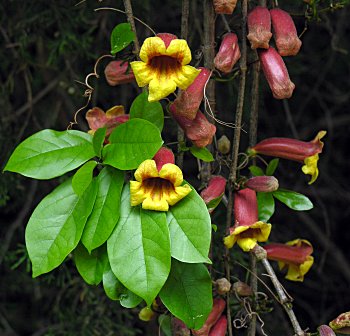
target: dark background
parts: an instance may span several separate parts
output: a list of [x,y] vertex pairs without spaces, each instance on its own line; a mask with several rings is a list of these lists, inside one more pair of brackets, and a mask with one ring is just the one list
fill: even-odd
[[[320,129],[327,130],[324,151],[320,156],[320,176],[313,186],[307,186],[308,178],[301,173],[300,164],[282,160],[276,174],[282,187],[304,193],[314,202],[314,209],[307,212],[295,212],[279,203],[271,222],[274,226],[270,239],[283,242],[300,237],[313,242],[315,263],[303,283],[292,283],[280,277],[282,283],[294,300],[294,306],[302,327],[314,331],[321,324],[326,324],[340,313],[350,310],[350,267],[349,254],[350,236],[348,226],[350,222],[349,162],[350,38],[350,8],[330,9],[328,1],[320,1],[317,13],[309,13],[305,19],[306,6],[305,2],[279,0],[280,7],[292,13],[299,33],[308,28],[301,37],[303,45],[299,55],[285,59],[292,80],[296,86],[293,97],[287,101],[274,100],[265,80],[261,75],[258,140],[273,136],[295,137],[304,140],[312,140]],[[84,82],[86,75],[91,72],[98,56],[109,53],[109,35],[115,25],[126,21],[124,14],[108,10],[94,11],[95,8],[108,6],[123,9],[121,1],[55,1],[39,0],[35,1],[5,0],[0,3],[0,84],[0,161],[2,169],[17,144],[30,135],[45,128],[65,130],[76,111],[86,103],[85,87],[77,81]],[[155,323],[146,324],[137,319],[137,310],[126,310],[107,298],[100,287],[88,287],[80,278],[70,257],[59,269],[32,280],[24,243],[24,230],[31,213],[40,200],[53,189],[60,180],[34,181],[9,172],[0,175],[0,268],[1,276],[0,299],[0,335],[154,335],[158,333]],[[181,1],[154,1],[133,1],[134,14],[158,32],[168,32],[180,35]],[[100,78],[90,81],[95,89],[90,106],[98,106],[105,109],[121,103],[128,110],[134,97],[140,90],[133,83],[113,88],[108,86],[103,75],[106,59],[99,67]],[[238,82],[238,78],[217,84],[217,118],[231,123],[234,119]],[[192,0],[191,7],[189,44],[193,54],[193,65],[203,65],[201,36],[203,35],[202,2]],[[272,302],[259,315],[265,323],[264,330],[269,335],[293,335],[282,309]],[[221,204],[212,217],[219,230],[214,235],[214,278],[222,273],[222,247],[221,242],[226,208]],[[199,187],[197,162],[186,152],[184,177]],[[249,70],[243,129],[248,132],[251,70]],[[164,133],[167,143],[175,141],[174,123],[168,116]],[[233,15],[227,17],[232,30],[239,33],[240,20],[238,7]],[[235,263],[232,273],[244,282],[246,276],[244,268]],[[141,41],[152,33],[144,26],[137,22],[138,34]],[[224,31],[222,20],[218,16],[216,26],[217,45]],[[218,125],[217,139],[223,134],[232,137],[232,129]],[[79,129],[88,130],[83,111],[78,115]],[[240,263],[247,264],[247,258],[235,248],[233,254]],[[242,152],[247,148],[248,133],[242,133]],[[255,61],[254,53],[248,53],[249,64]],[[262,279],[269,285],[268,279],[262,275]],[[228,172],[223,163],[222,173]]]

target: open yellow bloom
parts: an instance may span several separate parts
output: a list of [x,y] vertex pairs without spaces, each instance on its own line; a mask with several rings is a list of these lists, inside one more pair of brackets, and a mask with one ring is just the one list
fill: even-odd
[[271,229],[271,224],[262,222],[263,221],[259,221],[249,226],[238,226],[232,231],[230,235],[224,238],[224,243],[227,248],[232,248],[235,243],[237,243],[243,251],[247,252],[254,248],[257,242],[264,242],[268,239]]
[[145,40],[140,51],[140,57],[141,61],[135,61],[130,63],[138,85],[143,87],[149,84],[149,93],[148,100],[151,102],[160,100],[176,90],[176,86],[184,90],[191,84],[200,72],[200,71],[191,66],[187,65],[191,60],[191,52],[186,41],[182,39],[177,39],[175,35],[169,34],[159,34],[155,37],[150,37]]
[[179,167],[171,163],[164,164],[158,172],[155,160],[144,160],[134,174],[136,181],[130,181],[130,195],[131,207],[142,203],[142,208],[147,210],[168,211],[170,205],[174,205],[192,191],[188,184],[181,186],[183,179],[182,172]]

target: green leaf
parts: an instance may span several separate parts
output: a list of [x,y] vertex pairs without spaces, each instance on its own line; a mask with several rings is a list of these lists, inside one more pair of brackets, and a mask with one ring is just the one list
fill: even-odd
[[148,93],[144,92],[139,95],[136,98],[133,102],[130,109],[130,119],[138,118],[147,120],[156,126],[157,126],[160,132],[162,131],[164,124],[164,114],[162,106],[159,102],[148,102]]
[[179,262],[176,260],[172,259],[172,265],[170,274],[168,279],[160,293],[160,297],[163,303],[174,316],[180,319],[191,329],[198,329],[202,327],[208,316],[212,308],[213,301],[212,298],[212,285],[210,276],[206,267],[202,264],[188,264]]
[[97,129],[93,136],[92,143],[93,141],[93,148],[96,155],[97,156],[100,158],[102,153],[102,150],[106,134],[106,127]]
[[134,41],[135,37],[134,33],[131,29],[131,27],[129,23],[121,23],[116,26],[112,31],[111,36],[111,54],[113,55],[127,47],[130,43]]
[[214,210],[220,203],[223,197],[223,194],[218,197],[213,199],[206,204],[207,208],[211,210]]
[[103,244],[110,236],[119,218],[120,212],[120,203],[121,193],[124,182],[124,173],[111,167],[105,167],[95,179],[97,187],[97,195],[91,215],[89,217],[82,235],[82,242],[89,252]]
[[302,194],[292,191],[284,189],[277,189],[279,190],[273,192],[273,196],[290,208],[297,211],[302,211],[309,210],[313,208],[313,205],[309,198]]
[[167,214],[167,221],[169,225],[171,244],[171,256],[180,261],[191,263],[210,262],[208,256],[211,239],[211,219],[206,206],[203,200],[193,188],[192,190],[183,200],[171,207]]
[[164,284],[169,274],[171,261],[169,232],[164,212],[160,212],[143,210],[140,206],[131,207],[129,186],[127,184],[122,192],[121,211],[120,218],[116,227],[108,241],[108,254],[112,270],[115,275],[123,284],[127,288],[145,300],[148,306],[150,305]]
[[103,286],[106,294],[110,299],[115,300],[120,300],[121,305],[126,308],[134,308],[144,300],[129,290],[117,279],[112,270],[110,266],[109,262],[107,262],[103,275]]
[[90,161],[86,163],[74,174],[74,175],[72,179],[72,186],[75,193],[79,196],[83,194],[90,184],[92,180],[93,176],[93,171],[97,164],[97,162],[95,161]]
[[205,162],[210,162],[214,161],[214,159],[210,151],[205,147],[201,148],[195,146],[191,146],[193,147],[190,147],[190,152],[197,158]]
[[271,176],[272,176],[277,168],[279,163],[279,159],[278,158],[274,158],[276,159],[271,160],[268,165],[266,169],[266,175]]
[[264,222],[268,222],[268,221],[274,213],[275,209],[275,204],[274,199],[271,192],[258,192],[257,194],[258,208],[259,220]]
[[264,171],[259,167],[253,165],[248,167],[249,170],[253,176],[262,176],[264,175]]
[[4,170],[20,173],[25,176],[37,179],[50,179],[64,174],[78,167],[95,156],[92,144],[92,138],[89,134],[74,130],[60,132],[49,130],[43,130],[31,136],[18,145],[9,160]]
[[79,273],[85,281],[90,285],[98,285],[102,281],[102,277],[108,260],[106,248],[106,244],[94,250],[90,255],[82,244],[78,244],[78,245],[74,252],[74,257],[75,263]]
[[26,229],[26,244],[28,252],[33,268],[33,277],[50,271],[60,265],[68,255],[77,245],[81,237],[87,219],[91,212],[94,202],[96,194],[96,189],[93,182],[82,196],[75,195],[71,183],[71,179],[68,179],[42,200],[33,212]]
[[172,336],[171,321],[171,316],[163,314],[158,317],[158,323],[160,328],[164,335],[165,336]]
[[152,158],[163,144],[160,133],[157,127],[148,121],[141,119],[132,119],[120,125],[112,132],[109,138],[111,143],[105,146],[103,150],[104,163],[122,170],[127,170],[136,169],[144,160]]
[[111,300],[119,300],[121,294],[125,288],[119,281],[114,274],[110,266],[109,262],[107,262],[103,273],[103,279],[102,277],[103,283],[103,287],[106,294]]

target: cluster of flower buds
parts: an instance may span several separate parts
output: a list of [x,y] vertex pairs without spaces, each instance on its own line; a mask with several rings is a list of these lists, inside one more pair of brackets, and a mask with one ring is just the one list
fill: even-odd
[[226,306],[226,301],[221,298],[216,298],[218,299],[214,299],[213,306],[212,310],[203,326],[198,330],[192,330],[192,334],[195,336],[225,336],[227,327],[227,320],[225,315],[222,314]]
[[[285,99],[291,97],[295,87],[294,83],[290,80],[287,68],[281,56],[293,56],[298,53],[302,43],[298,37],[295,25],[289,13],[279,8],[275,8],[269,11],[266,7],[256,6],[248,15],[248,35],[247,37],[251,44],[251,49],[258,49],[258,53],[262,68],[274,97],[277,99]],[[271,22],[272,24],[277,51],[269,45],[270,38],[272,37],[271,26]]]

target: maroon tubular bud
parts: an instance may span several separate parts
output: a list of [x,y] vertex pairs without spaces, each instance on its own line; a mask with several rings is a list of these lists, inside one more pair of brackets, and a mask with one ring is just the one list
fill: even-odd
[[257,6],[248,14],[247,22],[248,26],[248,33],[247,37],[251,45],[251,49],[255,49],[260,48],[269,49],[269,42],[272,36],[271,29],[271,19],[269,10],[265,7]]
[[214,64],[217,69],[224,73],[228,73],[231,72],[233,67],[237,62],[241,56],[238,41],[237,35],[234,33],[228,33],[224,35],[224,36],[220,46],[219,51],[216,55],[214,59]]
[[336,334],[334,332],[329,326],[326,325],[322,325],[318,328],[319,336],[336,336]]
[[210,331],[209,336],[224,336],[226,335],[227,325],[227,319],[225,315],[224,315],[220,317],[220,318],[213,327]]
[[249,179],[248,180],[244,185],[244,186],[257,192],[270,192],[275,191],[278,189],[279,185],[278,180],[273,176],[257,176]]
[[201,192],[201,196],[205,202],[207,204],[214,199],[215,199],[221,196],[225,191],[226,184],[227,180],[223,177],[218,175],[219,176],[212,176],[208,184],[207,188],[206,188]]
[[129,67],[129,63],[124,61],[111,61],[106,67],[104,73],[105,73],[106,81],[107,81],[109,85],[114,86],[121,84],[128,83],[134,81],[135,79],[134,75],[131,68]]
[[237,2],[237,0],[215,0],[213,1],[215,13],[220,14],[232,14],[236,6]]
[[294,83],[290,79],[288,71],[282,58],[274,48],[270,47],[266,50],[260,49],[258,53],[264,75],[267,80],[271,90],[274,98],[279,99],[285,99],[291,97],[295,87]]
[[226,306],[226,301],[220,298],[216,299],[214,299],[213,307],[203,327],[198,330],[192,330],[193,335],[196,336],[208,336],[209,332],[211,328],[218,320],[222,314]]
[[158,171],[160,171],[164,164],[170,163],[174,164],[175,162],[175,158],[173,153],[172,150],[169,149],[165,147],[161,147],[158,151],[153,158],[153,159],[156,163],[156,164]]
[[176,106],[176,110],[178,114],[192,120],[195,118],[198,110],[202,101],[204,94],[204,89],[206,84],[210,77],[211,71],[205,68],[198,68],[202,70],[190,86],[186,90],[182,91],[175,100],[174,103]]
[[279,8],[274,9],[270,10],[271,17],[274,34],[274,37],[278,51],[281,56],[292,56],[296,55],[299,51],[302,44],[301,40],[298,37],[295,25],[289,13]]

